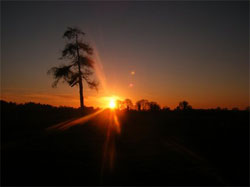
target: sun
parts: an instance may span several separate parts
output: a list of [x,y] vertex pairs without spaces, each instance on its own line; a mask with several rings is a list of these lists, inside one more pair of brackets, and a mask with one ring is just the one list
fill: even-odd
[[116,102],[114,98],[111,98],[109,102],[109,108],[112,109],[116,108]]

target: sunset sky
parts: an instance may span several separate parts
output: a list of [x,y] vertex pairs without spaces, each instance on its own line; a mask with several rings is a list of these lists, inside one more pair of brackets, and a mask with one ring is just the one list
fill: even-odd
[[53,81],[52,77],[46,74],[51,67],[68,62],[59,60],[65,41],[61,36],[68,26],[76,26],[82,29],[86,34],[85,38],[94,49],[94,58],[96,62],[96,77],[100,83],[99,91],[90,90],[85,83],[84,88],[85,102],[87,106],[104,107],[107,103],[107,99],[111,96],[115,96],[120,99],[130,98],[134,103],[140,99],[146,99],[157,102],[162,106],[176,107],[180,101],[186,100],[195,108],[235,107],[244,108],[249,105],[249,2],[218,2],[214,1],[206,2],[195,1],[187,2],[165,2],[161,1],[157,2],[66,2],[60,1],[48,2],[34,2],[1,2],[1,99],[20,103],[30,101],[59,106],[60,105],[79,107],[79,96],[78,87],[71,88],[65,83],[61,83],[55,88],[50,87]]

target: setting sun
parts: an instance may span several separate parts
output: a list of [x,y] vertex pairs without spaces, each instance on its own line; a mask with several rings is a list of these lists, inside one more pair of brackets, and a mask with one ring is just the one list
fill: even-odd
[[184,186],[249,186],[249,136],[250,112],[249,71],[249,1],[178,1],[108,1],[53,1],[25,2],[2,0],[1,5],[1,42],[0,105],[1,127],[3,138],[0,151],[3,155],[1,170],[1,186],[48,185],[52,184],[56,186],[115,185],[120,186],[137,184],[141,185]]
[[109,108],[114,109],[116,106],[115,99],[111,98],[109,104]]

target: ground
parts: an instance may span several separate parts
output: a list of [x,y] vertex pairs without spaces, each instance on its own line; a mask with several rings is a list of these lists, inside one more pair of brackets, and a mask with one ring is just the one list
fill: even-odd
[[[171,111],[141,112],[131,111],[115,112],[111,110],[103,110],[83,123],[79,122],[65,129],[53,125],[72,119],[65,124],[67,125],[81,116],[71,116],[65,119],[44,124],[43,116],[36,116],[37,120],[27,120],[34,117],[28,115],[20,119],[17,114],[11,122],[6,117],[2,119],[1,174],[1,185],[217,185],[249,185],[249,179],[249,113],[245,111],[197,111],[175,112]],[[15,122],[20,124],[11,124]],[[8,124],[11,128],[6,127]]]

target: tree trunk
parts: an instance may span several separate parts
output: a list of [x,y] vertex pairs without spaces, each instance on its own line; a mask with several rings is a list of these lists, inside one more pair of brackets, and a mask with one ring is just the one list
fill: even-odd
[[80,101],[80,106],[83,111],[84,108],[84,102],[83,91],[83,87],[81,73],[82,75],[81,70],[79,59],[79,54],[78,43],[77,36],[76,34],[76,38],[77,52],[77,57],[78,61],[77,59],[78,65],[79,79],[79,87]]
[[84,109],[84,104],[83,91],[83,86],[81,76],[79,76],[79,89],[80,99],[80,103],[81,109]]

